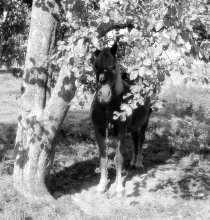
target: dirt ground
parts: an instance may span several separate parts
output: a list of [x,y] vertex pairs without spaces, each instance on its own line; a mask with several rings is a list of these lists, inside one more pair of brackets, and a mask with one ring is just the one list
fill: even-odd
[[14,143],[18,110],[15,99],[19,96],[20,81],[9,76],[0,76],[0,181],[0,219],[23,219],[28,220],[47,219],[111,219],[158,219],[210,219],[210,148],[208,140],[208,133],[209,125],[205,121],[200,121],[194,117],[179,117],[164,112],[154,113],[151,118],[144,146],[144,168],[139,170],[133,170],[129,168],[132,143],[129,135],[127,136],[125,158],[125,168],[123,173],[125,189],[125,195],[121,198],[115,198],[114,190],[115,169],[113,165],[114,148],[113,141],[109,141],[109,170],[110,186],[107,192],[100,195],[96,193],[96,187],[99,180],[99,173],[95,172],[99,166],[98,152],[88,111],[70,111],[61,130],[57,139],[55,160],[51,174],[51,181],[48,189],[56,199],[56,206],[52,208],[30,204],[18,195],[12,185],[12,174],[13,158],[12,154]]

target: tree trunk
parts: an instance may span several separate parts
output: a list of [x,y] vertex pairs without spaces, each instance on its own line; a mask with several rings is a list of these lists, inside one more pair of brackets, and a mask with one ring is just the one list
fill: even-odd
[[37,201],[49,202],[54,200],[46,188],[46,182],[54,157],[54,143],[55,137],[66,115],[69,108],[69,101],[73,98],[76,89],[75,84],[75,77],[70,71],[70,67],[65,63],[61,69],[57,83],[49,100],[46,104],[46,95],[48,92],[48,77],[47,58],[54,43],[55,31],[57,23],[55,16],[57,9],[57,5],[54,0],[49,1],[34,1],[32,9],[30,32],[29,36],[22,87],[23,93],[20,99],[19,105],[21,109],[21,113],[18,119],[18,127],[16,136],[14,170],[14,185],[19,192],[32,202]]

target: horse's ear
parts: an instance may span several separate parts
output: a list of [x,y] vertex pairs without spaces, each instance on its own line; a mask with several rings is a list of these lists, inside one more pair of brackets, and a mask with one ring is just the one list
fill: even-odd
[[95,55],[93,56],[97,58],[99,56],[100,52],[102,51],[97,49],[93,54]]
[[114,57],[116,53],[117,53],[118,47],[116,40],[111,48],[111,52]]

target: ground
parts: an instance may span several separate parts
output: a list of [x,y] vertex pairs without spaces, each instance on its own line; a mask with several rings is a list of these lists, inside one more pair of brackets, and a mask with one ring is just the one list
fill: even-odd
[[98,152],[88,111],[69,111],[68,115],[57,139],[56,148],[56,155],[51,175],[49,190],[56,199],[56,204],[52,206],[27,203],[15,190],[12,185],[13,157],[13,151],[16,128],[16,120],[18,113],[16,99],[19,95],[20,85],[20,80],[7,75],[0,75],[0,184],[0,219],[23,220],[54,219],[58,220],[79,219],[152,219],[210,219],[210,115],[209,104],[210,94],[208,89],[187,88],[183,85],[167,89],[161,97],[169,102],[166,108],[152,114],[144,146],[144,169],[138,170],[129,169],[129,164],[132,144],[129,135],[127,136],[125,158],[125,168],[123,174],[126,193],[123,198],[116,198],[113,194],[115,171],[113,164],[114,148],[112,140],[109,141],[109,169],[110,187],[107,193],[99,195],[95,191],[99,178],[98,170],[99,165]]

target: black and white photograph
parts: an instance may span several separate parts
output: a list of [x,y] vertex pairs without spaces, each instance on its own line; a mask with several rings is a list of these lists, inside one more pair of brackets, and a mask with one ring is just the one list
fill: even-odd
[[0,0],[0,220],[210,220],[210,0]]

